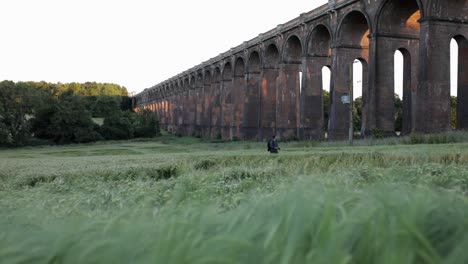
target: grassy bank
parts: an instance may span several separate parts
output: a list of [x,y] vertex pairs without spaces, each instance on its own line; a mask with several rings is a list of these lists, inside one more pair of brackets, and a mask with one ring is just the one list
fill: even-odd
[[158,140],[116,142],[60,147],[44,147],[0,151],[0,263],[360,263],[468,263],[468,231],[468,143],[406,145],[402,144],[369,146],[363,143],[351,148],[337,144],[296,142],[282,143],[282,153],[277,156],[267,155],[264,143],[248,142],[210,143],[191,138],[177,138],[166,135]]

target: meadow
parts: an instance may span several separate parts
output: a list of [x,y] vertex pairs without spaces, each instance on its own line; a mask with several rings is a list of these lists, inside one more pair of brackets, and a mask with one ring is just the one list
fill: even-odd
[[0,263],[227,263],[306,263],[341,264],[468,263],[468,135],[464,133],[355,142],[355,146],[349,147],[346,143],[294,142],[280,142],[281,152],[278,156],[266,153],[266,143],[256,142],[208,142],[194,138],[178,138],[166,134],[156,139],[97,143],[93,144],[0,150]]

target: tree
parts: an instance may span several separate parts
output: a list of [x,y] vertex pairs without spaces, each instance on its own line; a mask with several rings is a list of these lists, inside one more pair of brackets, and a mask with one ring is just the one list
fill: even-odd
[[395,131],[399,131],[399,132],[403,131],[403,102],[400,98],[398,94],[395,93],[394,96],[395,118]]
[[121,97],[113,96],[98,96],[91,109],[93,117],[105,117],[113,114],[117,112],[121,111]]
[[362,97],[359,97],[354,100],[353,109],[353,127],[354,131],[358,131],[359,132],[361,131],[362,123]]
[[4,81],[0,83],[0,145],[7,146],[20,146],[25,145],[31,136],[29,123],[28,119],[33,112],[33,101],[31,96],[32,92],[30,88],[24,83],[15,84],[14,82],[8,81]]
[[53,140],[56,144],[82,143],[93,142],[100,139],[101,137],[96,131],[96,127],[92,120],[90,112],[86,110],[85,103],[80,99],[82,97],[74,96],[72,91],[62,94],[54,103],[40,109],[33,121],[33,130],[37,138]]
[[453,129],[457,129],[457,97],[453,96],[451,96],[451,125]]

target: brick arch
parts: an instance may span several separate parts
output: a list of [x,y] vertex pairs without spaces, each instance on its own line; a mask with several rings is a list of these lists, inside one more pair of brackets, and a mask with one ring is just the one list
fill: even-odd
[[280,55],[279,50],[276,44],[272,43],[270,44],[269,44],[265,50],[264,59],[264,66],[268,68],[277,68],[280,62]]
[[325,56],[330,56],[331,54],[332,35],[330,29],[326,25],[322,24],[317,24],[311,31],[309,35],[307,43],[308,43],[307,47],[307,51],[308,55]]
[[261,61],[259,52],[255,50],[250,53],[248,58],[247,71],[250,73],[259,73],[261,68]]
[[234,70],[234,77],[243,77],[245,73],[245,63],[243,58],[242,57],[238,57],[236,60]]
[[363,10],[355,9],[350,11],[344,15],[339,24],[337,32],[337,39],[339,39],[342,45],[359,46],[369,46],[369,42],[368,35],[373,32],[371,26],[370,20],[367,14]]
[[289,36],[283,47],[283,60],[284,62],[293,63],[301,63],[301,62],[303,55],[303,45],[301,39],[298,35],[292,34],[293,35]]
[[423,17],[424,12],[424,8],[419,0],[386,0],[381,5],[377,14],[376,21],[376,32],[389,34],[394,33],[410,35],[418,35],[420,30],[419,20]]
[[193,89],[195,87],[196,83],[196,73],[192,73],[190,76],[189,85],[189,87]]
[[204,72],[204,77],[203,75],[204,80],[204,84],[210,84],[212,81],[212,77],[211,70],[209,69],[205,69]]
[[213,81],[216,82],[220,82],[221,80],[221,71],[220,67],[215,67],[213,75]]
[[199,85],[199,87],[203,84],[204,80],[203,75],[203,71],[201,70],[197,72],[197,76],[196,83],[198,87]]
[[183,91],[185,91],[189,89],[190,85],[190,77],[188,76],[184,78],[183,81]]
[[175,91],[176,93],[180,93],[182,89],[183,84],[183,80],[182,79],[178,79],[176,82],[175,87],[176,90]]
[[223,67],[222,76],[223,80],[228,80],[232,79],[233,75],[233,68],[230,61],[229,63],[229,61],[225,63]]

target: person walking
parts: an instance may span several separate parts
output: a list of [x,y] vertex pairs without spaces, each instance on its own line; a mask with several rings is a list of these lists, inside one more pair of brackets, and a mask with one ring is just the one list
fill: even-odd
[[269,140],[267,146],[268,151],[272,154],[278,154],[280,149],[276,140],[276,136],[274,135],[273,134],[272,139]]

